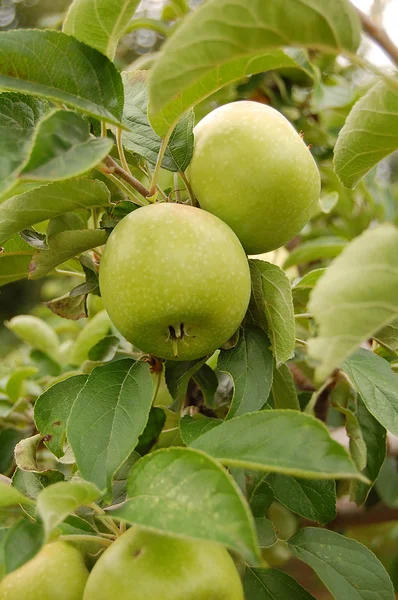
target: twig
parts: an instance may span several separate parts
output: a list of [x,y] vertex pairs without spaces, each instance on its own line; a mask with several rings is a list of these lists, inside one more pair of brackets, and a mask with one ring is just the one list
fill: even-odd
[[356,11],[360,19],[363,29],[385,52],[396,66],[398,66],[398,48],[392,41],[385,30],[376,23],[367,15],[357,8]]
[[128,183],[145,198],[148,198],[151,194],[149,190],[137,179],[132,175],[128,173],[113,160],[111,156],[108,155],[103,161],[107,167],[109,167],[111,173],[113,173],[117,175],[123,179]]
[[116,134],[118,152],[122,167],[131,177],[132,175],[130,169],[125,156],[124,149],[122,141],[122,130],[119,128],[117,128],[117,136]]
[[332,522],[327,525],[327,529],[340,529],[358,525],[380,523],[398,520],[398,508],[390,508],[381,503],[377,505],[369,510],[355,508],[350,504],[344,509],[340,508],[337,517]]

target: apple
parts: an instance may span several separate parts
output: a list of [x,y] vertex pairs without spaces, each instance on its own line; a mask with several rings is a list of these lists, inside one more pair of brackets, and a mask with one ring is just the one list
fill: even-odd
[[190,206],[173,203],[158,203],[137,209],[118,223],[108,239],[101,261],[99,275],[100,289],[105,308],[114,325],[127,340],[142,351],[166,359],[191,360],[211,354],[234,334],[246,313],[250,297],[250,275],[247,258],[237,237],[225,223],[209,213]]
[[194,129],[195,143],[193,157],[187,173],[193,191],[202,209],[210,212],[226,222],[236,234],[248,254],[258,254],[270,251],[283,245],[301,231],[315,210],[320,192],[320,176],[315,162],[308,148],[288,120],[281,113],[270,107],[256,102],[242,101],[225,105],[214,110],[199,122]]
[[212,542],[189,540],[160,534],[133,527],[116,540],[104,553],[93,568],[88,580],[83,600],[108,600],[113,598],[120,600],[243,600],[244,596],[240,579],[232,559],[224,547]]
[[82,600],[85,587],[89,573],[81,553],[71,545],[61,541],[57,541],[45,545],[35,557],[5,577],[0,584],[0,600]]

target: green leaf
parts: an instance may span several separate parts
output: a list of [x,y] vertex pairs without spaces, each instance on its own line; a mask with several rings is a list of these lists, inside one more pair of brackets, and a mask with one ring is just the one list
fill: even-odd
[[343,184],[352,189],[373,166],[398,148],[398,88],[384,80],[379,82],[371,89],[355,104],[339,134],[334,151],[334,163],[335,171]]
[[35,503],[29,498],[25,496],[19,491],[13,487],[7,484],[0,480],[0,508],[21,504],[31,505]]
[[394,593],[392,584],[384,567],[372,552],[354,540],[342,536],[334,532],[317,528],[305,528],[296,533],[289,541],[289,549],[294,555],[312,567],[336,600],[367,600],[371,598],[375,600],[394,600]]
[[345,239],[337,237],[320,237],[315,239],[305,242],[292,251],[283,264],[284,269],[288,268],[294,265],[310,262],[323,260],[329,258],[333,258],[339,255],[348,243]]
[[19,180],[27,181],[49,182],[63,180],[82,175],[99,164],[110,151],[113,145],[112,140],[104,137],[95,138],[90,135],[88,122],[76,113],[64,110],[54,110],[42,118],[35,130],[32,149],[27,163],[19,174]]
[[271,342],[271,348],[278,367],[293,356],[295,341],[295,327],[293,303],[290,283],[284,272],[276,265],[260,260],[249,260],[252,283],[252,294],[249,311],[254,323],[263,329],[267,334]]
[[90,349],[88,353],[88,359],[92,361],[107,362],[113,359],[120,344],[120,340],[117,336],[109,335],[104,337],[98,342],[93,346]]
[[71,37],[57,31],[16,29],[0,33],[0,43],[2,50],[0,61],[0,90],[20,92],[40,97],[69,106],[111,124],[120,125],[123,107],[123,88],[120,75],[111,61],[100,53]]
[[109,334],[111,327],[111,322],[106,311],[102,310],[95,315],[95,316],[88,320],[83,329],[78,335],[74,342],[73,346],[70,353],[69,360],[70,364],[81,367],[80,366],[83,362],[89,358],[89,351],[106,336]]
[[361,397],[368,410],[383,426],[394,434],[398,436],[398,374],[393,371],[387,361],[370,351],[360,348],[342,364],[342,369],[348,376]]
[[3,251],[0,250],[0,286],[22,279],[27,278],[29,265],[34,251],[34,249],[21,239],[19,235],[15,235],[4,244],[2,246]]
[[12,486],[19,491],[32,500],[36,500],[41,491],[45,488],[53,484],[64,480],[65,478],[64,474],[59,471],[53,470],[45,471],[38,473],[26,471],[17,468],[14,473],[12,479]]
[[136,447],[135,452],[141,455],[147,454],[157,441],[165,423],[166,419],[166,415],[163,409],[159,407],[152,407],[150,411],[148,421],[143,432],[140,436]]
[[180,432],[183,442],[188,446],[192,445],[194,441],[206,432],[221,424],[223,421],[220,419],[211,418],[199,413],[193,416],[185,415],[180,421]]
[[309,311],[313,314],[318,325],[318,337],[309,341],[309,355],[320,363],[316,371],[317,379],[322,380],[349,355],[353,352],[358,345],[397,317],[398,313],[397,291],[398,287],[398,230],[387,223],[366,231],[349,244],[343,252],[332,264],[321,278],[312,292],[309,304]]
[[16,444],[20,441],[23,436],[22,431],[11,428],[3,428],[0,432],[0,473],[6,474],[12,466],[14,458],[14,451]]
[[0,245],[16,233],[38,223],[72,211],[108,205],[110,200],[110,194],[108,189],[102,181],[87,179],[77,179],[69,181],[55,183],[38,187],[19,195],[12,197],[0,204]]
[[137,445],[139,435],[143,432],[148,419],[153,393],[152,379],[147,364],[125,359],[95,368],[90,374],[85,385],[77,397],[68,421],[67,436],[73,450],[78,468],[85,479],[93,483],[101,490],[107,489],[110,493],[113,475]]
[[61,458],[64,454],[64,447],[66,436],[66,431],[67,421],[73,405],[78,395],[83,388],[88,376],[83,374],[70,377],[52,386],[41,395],[36,401],[34,411],[34,417],[37,430],[43,435],[45,444],[48,448],[57,458]]
[[[125,102],[123,122],[132,132],[123,132],[122,139],[124,145],[129,150],[145,158],[150,164],[155,165],[162,142],[162,138],[154,132],[148,120],[147,112],[148,108],[148,93],[147,89],[148,71],[130,71],[122,74],[124,86]],[[192,110],[184,115],[177,125],[170,138],[161,167],[171,171],[185,171],[191,161],[194,141],[193,137],[194,115]]]
[[46,110],[46,104],[42,101],[22,94],[10,93],[2,93],[0,96],[0,194],[11,187],[16,178],[18,172],[28,155],[29,151],[31,138],[36,124]]
[[279,369],[275,368],[273,374],[273,378],[271,392],[274,408],[279,409],[287,409],[300,410],[300,406],[293,376],[290,370],[286,364],[281,364]]
[[387,457],[381,469],[375,485],[378,494],[382,501],[389,507],[394,508],[398,508],[398,477],[396,465],[396,459],[393,457]]
[[274,529],[273,522],[269,519],[265,517],[255,517],[255,525],[259,544],[260,548],[267,548],[274,545],[277,541],[276,533]]
[[312,289],[316,284],[322,275],[326,272],[326,268],[318,268],[320,269],[315,269],[307,273],[295,283],[292,287],[293,294],[295,290],[303,290]]
[[342,413],[345,417],[345,426],[347,434],[349,438],[349,447],[352,458],[359,471],[363,471],[367,462],[367,448],[363,438],[361,429],[357,417],[352,410],[337,403],[333,404],[335,409]]
[[299,477],[322,479],[351,478],[365,479],[357,472],[346,450],[331,438],[327,429],[320,421],[306,414],[288,410],[267,410],[243,415],[225,422],[195,440],[192,446],[209,454],[226,465],[239,466],[255,470],[285,473]]
[[190,361],[183,361],[179,362],[175,361],[166,361],[165,366],[165,380],[169,391],[174,400],[175,400],[174,405],[181,405],[186,393],[189,381],[193,375],[197,372],[207,359],[207,356],[202,359],[198,359]]
[[219,384],[217,376],[211,367],[205,363],[193,376],[194,381],[200,389],[203,395],[204,402],[206,406],[212,408],[216,408],[215,395]]
[[378,476],[386,456],[386,430],[374,417],[367,409],[359,394],[357,397],[357,417],[367,449],[367,460],[365,469],[361,472],[372,482],[372,485],[368,485],[362,482],[354,481],[351,484],[351,496],[358,505],[364,504],[371,489]]
[[45,276],[57,266],[82,253],[92,248],[104,245],[108,237],[106,231],[101,229],[87,229],[83,230],[78,230],[61,232],[48,240],[48,250],[43,250],[39,251],[33,255],[29,268],[29,279],[38,279]]
[[387,348],[393,352],[398,352],[398,318],[391,323],[387,325],[374,334],[374,339]]
[[272,354],[269,349],[269,340],[265,333],[258,327],[250,326],[240,331],[238,344],[230,350],[220,350],[217,367],[220,371],[228,373],[234,382],[234,394],[227,418],[231,419],[245,413],[261,409],[267,402],[272,383],[273,371],[273,361]]
[[63,26],[63,32],[73,36],[82,42],[96,49],[113,60],[119,40],[133,16],[140,0],[74,0],[68,10]]
[[47,238],[46,234],[38,232],[33,229],[25,229],[19,232],[20,237],[24,240],[27,244],[36,249],[46,249],[48,248],[46,240]]
[[43,527],[41,523],[29,521],[22,519],[8,530],[3,542],[3,554],[6,574],[7,574],[17,569],[30,560],[39,552],[44,542],[44,534]]
[[246,567],[244,582],[244,589],[247,600],[314,600],[314,597],[310,594],[290,576],[282,571],[275,569],[256,568],[252,567]]
[[9,397],[12,402],[16,402],[23,394],[25,388],[24,384],[25,380],[32,376],[37,374],[38,370],[36,367],[31,366],[27,366],[14,369],[7,382],[5,389],[6,393]]
[[116,511],[109,512],[114,517],[169,533],[195,538],[215,541],[225,545],[243,555],[251,563],[258,564],[260,557],[252,517],[241,492],[230,475],[212,459],[201,452],[185,448],[161,449],[148,455],[135,464],[130,472],[128,480],[128,501]]
[[279,473],[275,473],[268,476],[266,480],[273,492],[277,500],[293,512],[309,520],[318,522],[323,525],[333,520],[336,516],[336,486],[335,481],[307,480],[285,475]]
[[240,79],[246,75],[271,69],[292,66],[283,62],[283,53],[271,53],[272,49],[290,46],[300,46],[338,54],[344,50],[355,52],[360,42],[360,24],[357,16],[348,2],[341,0],[331,3],[326,0],[320,0],[316,2],[275,0],[271,3],[255,0],[249,4],[244,0],[209,0],[186,20],[166,43],[162,54],[155,63],[150,81],[151,121],[156,131],[160,134],[186,109],[229,82]]
[[43,320],[37,317],[30,315],[18,315],[5,323],[6,327],[11,331],[19,338],[31,346],[48,354],[53,355],[57,353],[59,345],[59,339],[53,328]]
[[268,510],[272,503],[274,499],[274,495],[273,491],[268,482],[263,479],[257,484],[252,493],[250,499],[250,506],[252,513],[254,517],[263,517]]
[[48,539],[53,529],[66,518],[69,514],[74,512],[79,507],[88,505],[95,501],[100,495],[100,491],[91,483],[84,481],[62,481],[49,486],[42,490],[37,499],[36,511],[43,524],[46,538]]

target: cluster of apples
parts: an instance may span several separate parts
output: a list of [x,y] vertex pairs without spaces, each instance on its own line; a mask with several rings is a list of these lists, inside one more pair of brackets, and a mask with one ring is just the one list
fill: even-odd
[[63,541],[55,541],[46,545],[32,560],[5,577],[0,586],[0,600],[210,600],[244,600],[243,590],[238,573],[230,556],[223,546],[210,542],[185,540],[181,538],[173,538],[133,527],[125,532],[105,551],[89,574],[82,554],[72,545]]
[[191,360],[211,354],[231,338],[241,323],[247,309],[250,297],[250,275],[246,254],[259,254],[278,248],[300,232],[311,216],[319,198],[320,178],[316,164],[303,140],[286,118],[273,108],[256,102],[243,101],[221,106],[206,116],[194,129],[194,154],[186,175],[201,208],[174,203],[155,203],[132,212],[117,225],[108,240],[100,265],[100,288],[105,307],[114,325],[127,340],[144,352],[166,359]]

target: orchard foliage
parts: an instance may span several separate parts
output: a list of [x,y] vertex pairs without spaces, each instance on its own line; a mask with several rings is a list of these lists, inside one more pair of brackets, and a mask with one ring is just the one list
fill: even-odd
[[[398,586],[398,477],[396,465],[398,426],[398,163],[398,72],[380,72],[358,53],[363,21],[348,0],[208,0],[192,11],[185,0],[169,0],[160,20],[136,17],[137,0],[73,0],[67,11],[40,21],[29,13],[31,28],[0,31],[0,302],[9,300],[2,340],[0,375],[0,598],[17,598],[28,591],[42,598],[52,597],[51,580],[41,570],[43,559],[58,576],[57,560],[70,554],[70,579],[76,579],[64,600],[79,600],[90,569],[85,598],[95,598],[109,586],[119,598],[175,597],[176,585],[186,600],[245,598],[251,600],[323,598],[326,588],[335,600],[393,600]],[[269,132],[256,146],[254,122],[227,123],[221,149],[211,144],[198,159],[201,129],[194,126],[213,110],[243,99],[267,108]],[[124,49],[125,35],[147,27],[159,34],[154,52],[137,59]],[[244,256],[252,249],[240,230],[251,220],[264,250],[286,245],[267,254]],[[118,584],[132,567],[145,591],[135,596]],[[131,567],[136,540],[155,553]],[[276,121],[289,131],[282,151],[277,145]],[[163,547],[161,569],[156,576],[157,554]],[[170,548],[176,555],[169,565],[163,558]],[[20,309],[18,294],[33,300]],[[311,568],[323,583],[315,585]]]

